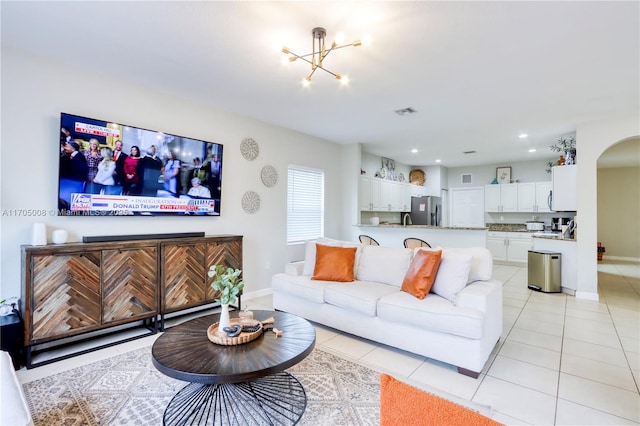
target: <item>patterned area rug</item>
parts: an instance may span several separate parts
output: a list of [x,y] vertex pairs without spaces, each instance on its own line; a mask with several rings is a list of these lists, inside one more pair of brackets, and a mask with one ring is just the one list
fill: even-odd
[[[171,399],[187,383],[167,377],[156,370],[151,361],[151,346],[115,356],[110,358],[27,383],[23,387],[32,415],[35,426],[71,425],[161,425],[164,410]],[[307,395],[307,408],[299,424],[304,425],[379,425],[379,373],[316,348],[306,359],[289,370],[302,384]]]

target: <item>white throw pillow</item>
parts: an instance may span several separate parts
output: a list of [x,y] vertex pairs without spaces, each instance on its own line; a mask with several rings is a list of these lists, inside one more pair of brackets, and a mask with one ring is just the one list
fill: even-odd
[[472,259],[472,255],[463,253],[459,253],[451,251],[443,251],[440,265],[433,285],[430,291],[455,303],[457,294],[466,286],[468,280]]
[[365,245],[360,256],[358,271],[356,276],[357,280],[377,282],[401,287],[403,281],[412,259],[413,253],[413,249]]
[[443,256],[445,252],[453,252],[466,254],[470,254],[472,257],[472,261],[468,279],[468,283],[476,281],[487,281],[491,279],[493,266],[492,261],[492,254],[486,247],[471,247],[469,248],[448,248],[443,250]]

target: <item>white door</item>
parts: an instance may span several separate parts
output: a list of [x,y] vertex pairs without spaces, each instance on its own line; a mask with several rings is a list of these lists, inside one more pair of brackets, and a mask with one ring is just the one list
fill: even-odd
[[547,213],[551,212],[548,203],[549,195],[552,189],[552,182],[536,182],[536,202],[537,212]]
[[517,196],[518,200],[518,212],[536,212],[536,182],[531,182],[529,183],[521,183],[517,184],[518,186]]
[[484,210],[487,212],[499,212],[501,207],[501,200],[500,185],[485,185],[484,190]]
[[518,184],[499,184],[501,191],[501,204],[503,212],[518,212]]
[[455,227],[485,227],[484,214],[484,187],[475,187],[473,188],[453,188],[450,190],[451,198],[451,222],[450,226]]

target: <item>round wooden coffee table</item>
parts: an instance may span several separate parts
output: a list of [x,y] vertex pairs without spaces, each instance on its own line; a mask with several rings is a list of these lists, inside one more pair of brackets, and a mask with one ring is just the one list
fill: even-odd
[[[306,395],[300,382],[285,370],[303,360],[315,347],[315,328],[304,319],[288,313],[269,311],[254,311],[254,319],[262,321],[273,316],[275,320],[274,326],[284,333],[279,337],[267,330],[262,336],[251,342],[235,346],[218,345],[209,341],[207,337],[207,328],[219,320],[219,313],[194,319],[169,329],[157,339],[152,348],[152,363],[160,372],[170,377],[190,383],[177,393],[169,403],[164,413],[163,425],[202,424],[208,425],[247,424],[289,425],[298,423],[306,407]],[[232,311],[230,317],[237,317],[239,311]]]

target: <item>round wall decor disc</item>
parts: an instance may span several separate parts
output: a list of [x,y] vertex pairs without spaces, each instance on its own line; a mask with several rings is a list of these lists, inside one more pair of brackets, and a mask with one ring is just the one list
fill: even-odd
[[247,160],[251,161],[258,157],[259,153],[259,147],[256,141],[251,138],[244,138],[241,143],[240,148],[242,156]]
[[260,199],[259,194],[253,191],[247,191],[242,197],[241,202],[243,210],[247,213],[251,214],[255,213],[259,210],[260,206]]
[[262,167],[261,174],[261,179],[263,183],[266,187],[270,188],[276,185],[278,178],[278,174],[275,168],[269,165]]

